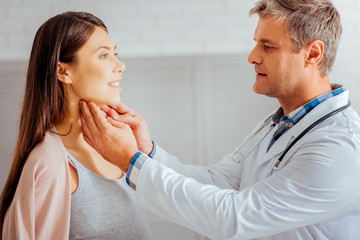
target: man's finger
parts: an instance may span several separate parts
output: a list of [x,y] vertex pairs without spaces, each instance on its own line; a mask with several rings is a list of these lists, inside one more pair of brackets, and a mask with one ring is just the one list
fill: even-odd
[[90,102],[89,104],[89,108],[92,116],[96,125],[99,130],[105,129],[109,127],[109,124],[106,119],[101,112],[101,111],[94,103]]
[[110,117],[108,117],[107,120],[112,126],[116,127],[122,129],[120,128],[126,127],[126,124],[125,123],[114,120]]
[[[137,117],[136,112],[132,110],[129,108],[127,108],[128,112],[124,112],[120,113],[118,112],[110,106],[103,105],[101,108],[102,111],[106,112],[107,115],[114,119],[125,123],[131,126],[132,127],[138,124],[138,119],[135,117]],[[125,110],[125,108],[122,109]]]
[[93,138],[92,134],[89,129],[87,125],[83,116],[81,114],[80,116],[81,126],[84,138],[86,140],[87,137],[90,141],[90,138]]
[[[129,109],[126,113],[126,115],[130,115],[131,117],[135,117],[137,114],[135,111],[129,108]],[[118,113],[118,108],[116,108],[115,109]]]
[[105,117],[107,116],[107,113],[101,110],[101,114]]
[[108,115],[114,119],[118,119],[120,115],[117,111],[111,108],[110,109],[107,113]]
[[84,139],[90,146],[94,146],[91,140],[87,135],[83,135]]
[[[99,130],[97,126],[89,109],[89,107],[85,101],[81,101],[79,102],[80,108],[80,114],[82,117],[82,125],[87,126],[88,132],[87,130],[86,134],[92,133],[91,132],[96,134],[100,131]],[[90,136],[92,135],[88,135]]]
[[119,113],[122,114],[127,113],[133,109],[130,108],[126,105],[122,103],[120,103],[114,106],[110,106],[114,109]]
[[118,118],[114,119],[119,122],[122,122],[128,125],[133,128],[137,126],[139,123],[138,119],[135,118],[131,116],[126,114],[127,115],[120,115],[116,117]]
[[119,104],[112,106],[108,106],[104,105],[100,108],[108,114],[112,112],[114,110],[119,114],[121,115],[126,114],[130,114],[128,115],[135,116],[136,114],[137,113],[126,105],[122,103],[119,103]]
[[120,103],[116,105],[103,105],[99,108],[105,112],[108,113],[112,110],[114,110],[118,113],[120,114],[124,114],[128,113],[131,109],[124,104]]
[[107,105],[103,105],[99,107],[101,108],[100,109],[106,113],[112,109],[114,109]]
[[119,115],[119,113],[111,107],[107,105],[102,105],[100,108],[100,110],[105,114],[105,118],[106,116],[110,116],[114,119],[117,119]]

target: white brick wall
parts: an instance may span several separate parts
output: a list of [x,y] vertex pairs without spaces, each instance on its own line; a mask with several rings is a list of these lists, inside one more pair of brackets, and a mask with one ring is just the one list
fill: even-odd
[[343,28],[343,33],[337,56],[331,76],[332,81],[340,83],[345,85],[349,88],[353,105],[354,106],[359,109],[360,105],[360,70],[358,60],[359,55],[360,57],[360,17],[359,13],[360,7],[360,0],[347,0],[343,1],[339,0],[334,1],[341,15]]
[[[0,60],[23,60],[28,58],[33,38],[37,29],[45,20],[54,15],[67,10],[88,11],[103,19],[107,26],[114,41],[119,47],[120,55],[124,57],[136,56],[199,55],[237,53],[248,53],[253,45],[252,36],[257,21],[256,17],[249,18],[247,13],[256,0],[174,0],[170,1],[158,0],[139,0],[135,1],[125,0],[105,0],[101,1],[91,0],[0,0]],[[344,27],[344,34],[340,57],[341,61],[357,55],[360,41],[360,20],[359,16],[360,6],[359,0],[333,0],[342,15]],[[339,72],[347,72],[352,68],[356,69],[354,65],[347,63],[348,67],[340,67]]]

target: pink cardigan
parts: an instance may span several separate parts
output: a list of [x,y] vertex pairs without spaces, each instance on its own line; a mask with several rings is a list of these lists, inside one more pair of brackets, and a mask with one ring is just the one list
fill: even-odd
[[42,142],[37,145],[31,152],[24,167],[12,202],[5,216],[2,235],[3,240],[28,239],[51,240],[58,239],[69,239],[71,192],[71,187],[69,167],[69,161],[67,157],[67,152],[59,136],[48,131],[45,136]]

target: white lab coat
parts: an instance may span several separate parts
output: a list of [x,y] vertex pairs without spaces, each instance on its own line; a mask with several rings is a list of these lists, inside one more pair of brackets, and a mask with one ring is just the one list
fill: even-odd
[[291,141],[313,122],[330,112],[348,103],[348,91],[344,92],[321,103],[294,126],[282,135],[266,153],[267,146],[276,128],[270,130],[271,120],[262,123],[263,127],[256,133],[259,127],[255,128],[248,141],[232,153],[225,156],[221,163],[208,167],[200,167],[183,165],[175,158],[159,147],[153,159],[147,159],[139,172],[136,188],[137,198],[139,205],[165,218],[202,234],[212,239],[259,239],[276,240],[313,239],[360,240],[360,118],[351,107],[322,122],[295,144],[286,155],[276,171],[270,173],[273,164]]

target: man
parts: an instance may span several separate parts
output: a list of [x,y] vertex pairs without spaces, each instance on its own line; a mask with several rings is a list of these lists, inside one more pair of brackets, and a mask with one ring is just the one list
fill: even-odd
[[136,191],[139,205],[156,213],[163,217],[214,239],[347,239],[360,239],[360,118],[349,105],[348,92],[344,87],[329,83],[329,73],[333,65],[341,34],[340,15],[329,0],[260,0],[250,12],[260,16],[254,35],[256,44],[248,59],[255,66],[256,78],[253,89],[256,93],[277,98],[281,106],[273,115],[260,124],[243,144],[217,164],[209,167],[185,166],[158,146],[153,145],[144,120],[132,110],[123,105],[113,108],[101,107],[107,114],[107,121],[95,104],[81,102],[83,132],[86,140],[108,160],[126,172],[129,185]]

